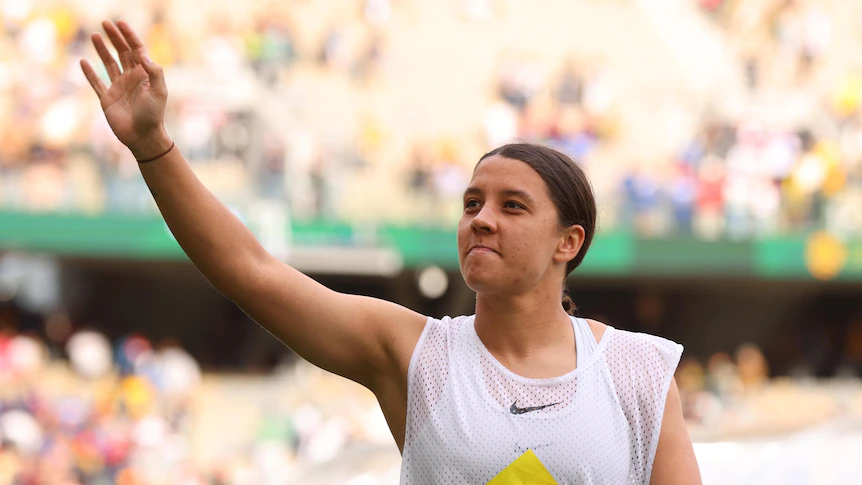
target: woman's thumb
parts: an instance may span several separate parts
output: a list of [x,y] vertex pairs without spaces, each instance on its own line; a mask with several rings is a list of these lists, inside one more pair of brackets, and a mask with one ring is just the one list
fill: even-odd
[[165,90],[165,82],[162,68],[151,60],[145,52],[143,52],[138,54],[140,63],[149,77],[150,83],[154,88],[161,90]]

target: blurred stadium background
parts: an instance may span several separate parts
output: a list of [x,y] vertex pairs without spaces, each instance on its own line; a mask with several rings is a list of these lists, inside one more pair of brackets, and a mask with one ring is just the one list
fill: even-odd
[[153,60],[165,66],[170,91],[168,130],[205,184],[246,222],[272,252],[334,289],[386,298],[433,316],[472,313],[473,296],[459,276],[454,235],[462,190],[481,153],[512,138],[545,143],[570,153],[589,172],[599,199],[601,231],[584,264],[569,284],[582,314],[621,328],[664,335],[687,346],[677,377],[705,483],[812,484],[860,483],[862,445],[862,2],[839,0],[185,0],[0,0],[0,484],[397,484],[400,459],[372,395],[356,385],[307,366],[211,288],[189,263],[163,223],[129,153],[115,141],[76,62],[96,58],[87,38],[103,18],[123,18],[143,33]]

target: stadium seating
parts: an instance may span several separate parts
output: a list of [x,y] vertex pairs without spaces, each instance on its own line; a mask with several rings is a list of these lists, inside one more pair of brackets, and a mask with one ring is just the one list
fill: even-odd
[[143,32],[154,59],[166,67],[171,96],[168,129],[206,184],[226,202],[245,207],[260,199],[280,200],[295,218],[365,223],[452,226],[460,211],[460,193],[477,158],[488,149],[513,138],[545,143],[566,151],[588,170],[599,198],[603,231],[631,231],[646,237],[753,238],[825,229],[846,237],[862,233],[862,158],[858,32],[849,21],[859,7],[837,0],[777,8],[777,2],[656,2],[468,1],[445,3],[415,0],[350,2],[351,8],[336,8],[333,1],[300,4],[208,2],[165,2],[163,8],[120,10],[120,2],[25,2],[4,8],[0,53],[5,60],[0,76],[0,210],[8,212],[149,213],[156,211],[129,155],[113,138],[77,65],[78,57],[95,58],[87,39],[100,18],[121,15]]

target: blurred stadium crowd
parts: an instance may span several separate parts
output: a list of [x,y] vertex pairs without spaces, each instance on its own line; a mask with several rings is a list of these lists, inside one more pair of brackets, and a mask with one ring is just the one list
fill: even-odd
[[[388,429],[372,395],[363,388],[305,364],[288,368],[258,381],[248,375],[236,380],[225,374],[204,376],[195,360],[175,342],[169,340],[155,344],[140,335],[130,335],[111,343],[106,336],[91,330],[72,331],[72,323],[62,314],[54,314],[47,323],[48,337],[14,331],[16,314],[4,310],[0,316],[0,485],[145,484],[237,484],[298,483],[303,476],[350,447],[391,445]],[[283,385],[273,386],[274,381],[286,380]]]
[[[542,2],[534,7],[512,0],[462,0],[442,3],[416,0],[354,0],[335,8],[333,2],[197,2],[143,1],[128,6],[108,0],[3,0],[1,12],[0,66],[0,208],[7,210],[99,213],[156,211],[128,153],[114,141],[76,61],[94,57],[88,38],[102,18],[122,16],[142,32],[154,59],[166,67],[171,96],[168,129],[200,175],[221,198],[238,206],[260,198],[283,200],[295,217],[417,224],[451,224],[459,212],[460,193],[479,154],[513,138],[548,143],[572,155],[589,171],[600,200],[604,229],[631,229],[647,237],[693,233],[702,238],[747,237],[826,229],[845,236],[862,232],[862,118],[859,107],[862,96],[862,10],[852,2],[795,0],[668,2],[672,7],[658,12],[649,2]],[[688,54],[673,38],[656,39],[651,22],[692,22],[706,33],[691,38]],[[548,44],[541,30],[553,30],[555,24],[526,26],[518,18],[567,21],[572,29],[554,33],[561,40]],[[644,47],[639,76],[628,75],[624,53],[635,48],[633,38]],[[620,23],[619,32],[607,34],[609,21]],[[716,74],[697,81],[699,71]]]

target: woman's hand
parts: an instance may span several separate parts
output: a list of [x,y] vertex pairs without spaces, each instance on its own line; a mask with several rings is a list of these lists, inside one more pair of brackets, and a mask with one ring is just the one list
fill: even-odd
[[110,88],[106,87],[87,60],[81,59],[82,70],[98,97],[110,127],[118,139],[131,150],[137,160],[152,158],[170,148],[171,141],[164,129],[164,116],[167,98],[167,90],[162,69],[148,58],[144,44],[126,22],[120,21],[116,25],[110,21],[104,21],[102,25],[117,53],[122,67],[118,66],[99,33],[92,34],[92,41],[108,73],[111,83]]

